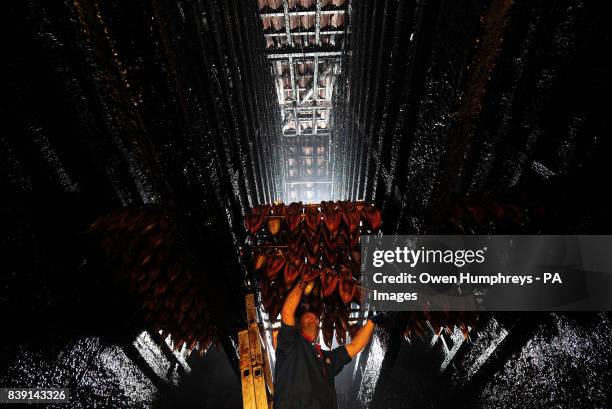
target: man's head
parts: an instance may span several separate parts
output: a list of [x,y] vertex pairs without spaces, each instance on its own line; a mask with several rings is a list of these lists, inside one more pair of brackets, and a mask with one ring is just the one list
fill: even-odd
[[316,339],[319,329],[319,319],[317,315],[311,312],[306,312],[301,315],[299,323],[300,329],[301,334],[313,339]]

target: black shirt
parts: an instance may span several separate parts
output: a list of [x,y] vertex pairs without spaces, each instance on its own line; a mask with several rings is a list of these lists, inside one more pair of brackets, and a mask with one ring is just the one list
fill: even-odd
[[315,346],[300,335],[295,326],[290,326],[281,322],[281,327],[278,335],[277,342],[275,372],[275,388],[274,409],[337,409],[337,400],[336,396],[334,378],[351,359],[345,347],[341,346],[330,351],[321,351],[322,357],[318,356]]

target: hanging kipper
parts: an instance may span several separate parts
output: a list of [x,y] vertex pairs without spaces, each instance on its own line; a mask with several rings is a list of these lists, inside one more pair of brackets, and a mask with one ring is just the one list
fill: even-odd
[[203,355],[210,345],[218,341],[218,334],[199,284],[194,278],[189,263],[183,255],[175,225],[160,210],[151,208],[126,208],[99,218],[90,225],[88,235],[105,256],[108,269],[113,272],[114,280],[118,285],[127,289],[140,306],[140,311],[148,329],[159,333],[164,338],[170,337],[174,350],[185,348],[189,352],[197,349]]
[[322,324],[324,343],[330,348],[335,327],[337,343],[345,343],[349,325],[350,303],[361,304],[359,281],[361,256],[360,247],[360,234],[377,234],[381,226],[381,213],[374,205],[361,202],[335,202],[329,201],[314,205],[298,203],[287,205],[280,203],[255,207],[245,218],[245,227],[251,238],[254,268],[259,282],[264,308],[271,322],[276,321],[287,293],[300,280],[308,282],[305,292],[305,308],[319,316]]

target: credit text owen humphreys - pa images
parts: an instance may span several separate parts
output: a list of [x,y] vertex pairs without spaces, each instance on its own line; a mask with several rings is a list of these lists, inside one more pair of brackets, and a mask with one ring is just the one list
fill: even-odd
[[[451,265],[459,268],[472,264],[482,264],[485,260],[486,247],[476,250],[449,250],[427,249],[423,247],[419,249],[410,249],[406,247],[398,247],[394,250],[377,250],[372,253],[372,266],[376,269],[392,264],[401,264],[413,269],[420,265],[430,264]],[[492,275],[475,275],[469,272],[460,272],[456,274],[432,274],[428,272],[413,273],[405,272],[396,273],[391,275],[381,271],[374,271],[372,275],[371,282],[375,284],[469,284],[482,284],[486,285],[509,284],[523,285],[531,284],[540,279],[530,275],[512,275],[500,273]],[[418,300],[418,292],[381,292],[374,288],[373,299],[379,301],[392,301],[401,302]],[[562,283],[558,273],[544,274],[544,282],[555,283]]]

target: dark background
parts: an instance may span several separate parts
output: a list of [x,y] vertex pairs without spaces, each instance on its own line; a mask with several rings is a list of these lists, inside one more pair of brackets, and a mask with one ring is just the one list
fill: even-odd
[[[278,104],[264,51],[257,2],[208,0],[180,1],[27,1],[3,4],[2,160],[0,307],[0,386],[68,386],[74,399],[69,407],[166,407],[237,408],[241,406],[240,385],[231,351],[238,329],[244,325],[243,293],[247,269],[237,247],[244,239],[242,218],[249,207],[283,196],[283,177]],[[609,123],[610,67],[607,57],[611,37],[604,2],[557,1],[356,1],[351,2],[350,37],[336,91],[333,136],[335,199],[373,201],[383,212],[384,234],[563,233],[610,234],[610,183]],[[404,340],[399,326],[377,334],[372,344],[337,380],[340,407],[402,408],[457,407],[492,408],[610,408],[612,328],[609,313],[569,314],[483,314],[469,341],[450,335],[435,336],[432,331]],[[208,293],[222,342],[203,357],[190,355],[190,374],[159,339],[152,342],[158,352],[148,358],[133,342],[146,328],[127,292],[113,285],[103,262],[82,233],[93,219],[123,207],[155,207],[171,217],[183,239],[183,251],[198,261],[197,280]]]

